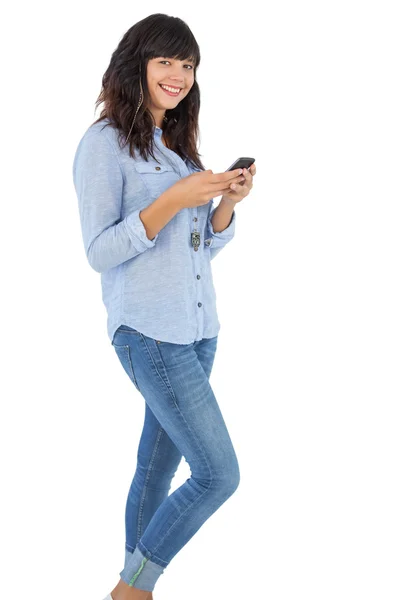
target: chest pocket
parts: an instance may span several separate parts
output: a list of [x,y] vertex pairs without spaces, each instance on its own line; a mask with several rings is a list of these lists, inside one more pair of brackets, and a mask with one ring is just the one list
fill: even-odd
[[154,161],[143,161],[135,163],[135,168],[149,192],[151,196],[157,197],[178,181],[182,177],[174,169],[172,165],[168,164],[160,164]]

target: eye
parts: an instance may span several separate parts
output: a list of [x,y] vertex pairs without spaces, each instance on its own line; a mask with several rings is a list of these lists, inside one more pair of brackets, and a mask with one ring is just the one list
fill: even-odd
[[[192,65],[188,64],[183,66],[189,66],[191,71],[192,70],[193,70],[194,67]],[[169,62],[171,62],[167,60],[163,60],[161,61],[160,62],[160,63]]]

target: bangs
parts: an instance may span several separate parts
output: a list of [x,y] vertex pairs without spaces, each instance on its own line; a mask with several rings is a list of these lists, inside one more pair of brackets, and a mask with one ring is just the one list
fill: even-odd
[[186,60],[192,61],[196,69],[200,62],[200,53],[198,45],[189,28],[183,23],[176,21],[164,23],[162,29],[154,28],[144,44],[145,48],[145,58],[152,59],[158,57],[172,58],[183,61]]

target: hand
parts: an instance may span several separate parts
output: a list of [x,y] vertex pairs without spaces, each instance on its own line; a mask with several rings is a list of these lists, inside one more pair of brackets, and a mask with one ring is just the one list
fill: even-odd
[[227,192],[224,192],[221,200],[228,201],[234,204],[239,202],[248,195],[250,191],[253,186],[253,177],[256,173],[255,163],[253,163],[248,170],[243,168],[243,172],[244,178],[243,183],[238,184],[234,182],[231,183]]
[[237,183],[245,179],[240,173],[243,169],[238,169],[215,174],[210,169],[205,171],[199,171],[181,179],[166,190],[175,203],[176,202],[180,209],[187,207],[196,207],[206,204],[215,197],[228,192],[232,183]]

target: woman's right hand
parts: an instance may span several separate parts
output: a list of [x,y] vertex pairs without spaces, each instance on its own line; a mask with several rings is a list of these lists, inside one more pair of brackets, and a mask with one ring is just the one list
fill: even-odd
[[223,194],[225,190],[229,190],[232,183],[236,183],[244,180],[244,176],[240,174],[243,169],[238,169],[215,174],[210,170],[196,172],[184,177],[168,188],[168,192],[180,208],[195,207],[206,204],[213,198]]

